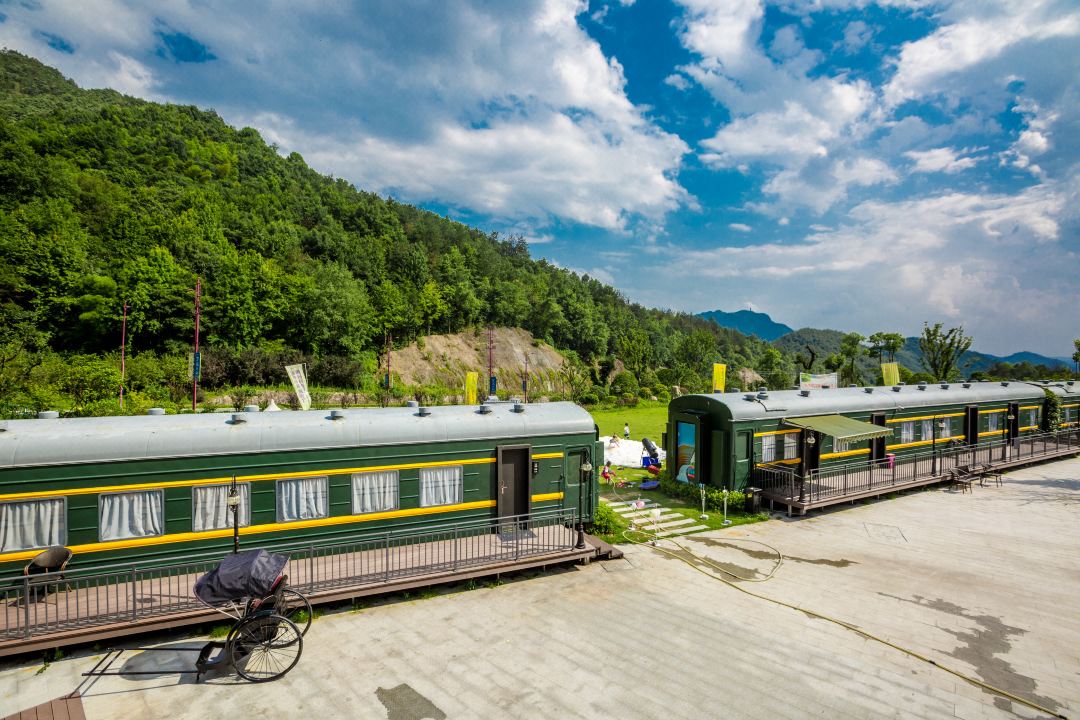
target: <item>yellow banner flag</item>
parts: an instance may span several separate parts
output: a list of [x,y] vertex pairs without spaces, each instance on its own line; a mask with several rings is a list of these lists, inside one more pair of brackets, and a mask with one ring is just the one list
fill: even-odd
[[478,372],[468,372],[466,376],[465,397],[465,403],[468,405],[473,405],[477,404]]
[[726,364],[721,364],[717,363],[713,365],[713,392],[724,392],[726,384]]
[[895,361],[888,363],[882,363],[881,365],[883,380],[883,384],[887,386],[894,386],[899,384],[900,378],[898,365]]

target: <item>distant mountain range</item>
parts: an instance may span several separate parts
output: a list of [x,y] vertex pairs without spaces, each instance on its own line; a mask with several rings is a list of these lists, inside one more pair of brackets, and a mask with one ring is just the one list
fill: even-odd
[[786,334],[794,332],[792,328],[784,324],[773,321],[768,314],[755,312],[750,310],[741,310],[733,312],[727,312],[720,310],[699,313],[700,317],[712,320],[722,327],[735,329],[747,335],[753,335],[770,342]]
[[[846,333],[836,330],[808,328],[793,330],[788,326],[774,321],[768,314],[745,310],[730,313],[719,310],[700,313],[701,317],[712,320],[722,327],[732,328],[749,335],[755,335],[785,352],[806,354],[807,345],[814,349],[819,361],[831,354],[839,351],[841,340]],[[1034,352],[1022,351],[1005,356],[1000,356],[968,350],[960,360],[965,373],[984,371],[999,362],[1017,363],[1026,361],[1035,364],[1069,369],[1073,366],[1069,359],[1046,356]],[[896,360],[902,365],[914,371],[922,370],[921,355],[917,338],[908,337],[904,346],[897,354]],[[864,371],[877,371],[876,358],[861,358],[860,365]]]

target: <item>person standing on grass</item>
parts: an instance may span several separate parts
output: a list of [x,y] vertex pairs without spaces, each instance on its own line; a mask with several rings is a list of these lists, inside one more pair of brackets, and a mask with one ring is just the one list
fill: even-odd
[[630,430],[628,422],[624,424],[624,438],[628,440],[630,439]]

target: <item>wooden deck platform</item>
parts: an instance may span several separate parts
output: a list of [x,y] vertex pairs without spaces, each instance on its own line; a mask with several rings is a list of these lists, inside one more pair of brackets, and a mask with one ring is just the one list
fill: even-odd
[[[763,489],[762,499],[768,501],[771,510],[777,505],[787,508],[788,515],[796,514],[803,515],[810,510],[950,481],[950,471],[965,464],[966,453],[962,450],[940,456],[934,464],[927,457],[909,465],[900,460],[891,468],[885,465],[853,467],[850,472],[828,474],[809,480]],[[1076,446],[1039,450],[1037,442],[1022,442],[1014,449],[1010,449],[1004,457],[993,456],[990,468],[996,472],[1075,455],[1080,451]]]
[[[348,552],[313,552],[304,557],[293,556],[285,570],[290,584],[308,596],[314,605],[529,569],[606,557],[609,551],[598,542],[574,549],[575,531],[558,525],[519,531],[523,536],[493,533],[390,548],[374,547]],[[204,623],[229,621],[218,612],[199,603],[191,592],[196,580],[207,568],[201,567],[195,572],[162,571],[145,573],[133,581],[122,573],[111,576],[112,582],[72,577],[46,587],[31,588],[26,599],[23,586],[3,589],[4,608],[0,611],[0,657]]]

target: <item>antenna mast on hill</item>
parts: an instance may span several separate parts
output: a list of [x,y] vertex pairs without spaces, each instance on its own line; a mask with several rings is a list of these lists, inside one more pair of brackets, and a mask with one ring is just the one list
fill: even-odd
[[494,344],[493,339],[493,328],[490,324],[488,327],[488,362],[489,384],[489,396],[496,396],[497,384],[493,369],[493,348]]
[[384,406],[389,405],[389,396],[391,385],[391,359],[393,338],[392,333],[388,333],[386,337],[386,363],[385,386],[386,392],[385,397],[387,398]]
[[197,277],[195,289],[194,293],[195,297],[195,321],[194,352],[192,368],[193,393],[192,406],[192,411],[196,413],[197,407],[197,390],[200,371],[199,339],[201,308],[201,278]]
[[525,367],[524,376],[522,381],[523,399],[524,403],[528,403],[528,388],[529,366],[529,359],[528,352],[526,349],[525,358]]
[[122,334],[121,347],[121,380],[119,394],[119,399],[121,410],[124,406],[124,389],[125,371],[126,337],[126,323],[127,305],[125,301],[123,305]]

